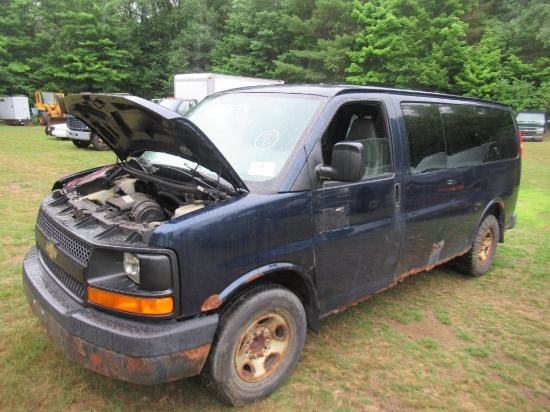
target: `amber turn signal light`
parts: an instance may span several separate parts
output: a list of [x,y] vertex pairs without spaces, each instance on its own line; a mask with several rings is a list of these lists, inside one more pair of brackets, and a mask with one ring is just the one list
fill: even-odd
[[144,315],[164,315],[171,314],[174,309],[173,297],[152,298],[133,297],[97,289],[92,287],[87,287],[87,293],[89,302],[102,306],[120,311]]

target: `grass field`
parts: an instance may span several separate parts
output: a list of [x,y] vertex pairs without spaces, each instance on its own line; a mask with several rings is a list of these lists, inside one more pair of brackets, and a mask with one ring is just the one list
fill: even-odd
[[[397,286],[341,313],[322,320],[319,334],[309,333],[301,360],[291,378],[268,399],[240,409],[245,411],[262,410],[293,411],[357,411],[449,410],[476,411],[550,411],[550,136],[542,143],[525,143],[517,228],[506,233],[506,243],[500,244],[493,268],[486,276],[477,279],[465,277],[446,267],[413,276]],[[88,371],[68,361],[49,340],[26,303],[21,282],[21,264],[25,253],[34,243],[33,229],[39,204],[56,179],[68,173],[116,160],[112,153],[78,149],[71,143],[46,136],[41,126],[13,127],[0,125],[1,150],[0,174],[0,411],[172,411],[181,410],[214,411],[231,409],[221,403],[194,378],[152,387],[142,387],[116,381]]]

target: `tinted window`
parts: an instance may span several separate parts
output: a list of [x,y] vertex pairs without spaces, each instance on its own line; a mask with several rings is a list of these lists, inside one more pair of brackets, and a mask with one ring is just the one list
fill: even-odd
[[443,127],[437,104],[402,104],[402,110],[407,128],[409,144],[411,167],[412,171],[417,173],[446,167],[446,152]]
[[511,113],[505,111],[493,109],[486,109],[486,113],[482,120],[482,126],[489,141],[490,145],[490,149],[486,161],[491,161],[516,158],[519,153],[519,144],[513,119]]
[[518,141],[512,116],[510,112],[491,108],[467,105],[427,104],[411,104],[402,104],[402,110],[407,127],[410,150],[411,168],[412,173],[421,173],[444,168],[452,168],[477,165],[487,162],[498,160],[514,158],[518,156]]

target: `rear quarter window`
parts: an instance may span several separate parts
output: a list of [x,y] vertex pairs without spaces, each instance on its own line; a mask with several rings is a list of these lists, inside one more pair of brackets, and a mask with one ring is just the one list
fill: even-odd
[[515,126],[511,112],[494,108],[461,104],[417,103],[403,103],[401,107],[406,126],[410,152],[411,173],[423,173],[441,169],[474,166],[489,162],[517,157],[519,148]]

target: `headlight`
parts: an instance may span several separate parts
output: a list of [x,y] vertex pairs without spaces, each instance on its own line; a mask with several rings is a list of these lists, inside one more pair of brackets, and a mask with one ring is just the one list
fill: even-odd
[[131,253],[125,252],[123,255],[123,266],[125,275],[131,280],[137,284],[140,284],[140,263],[139,258],[135,255]]

